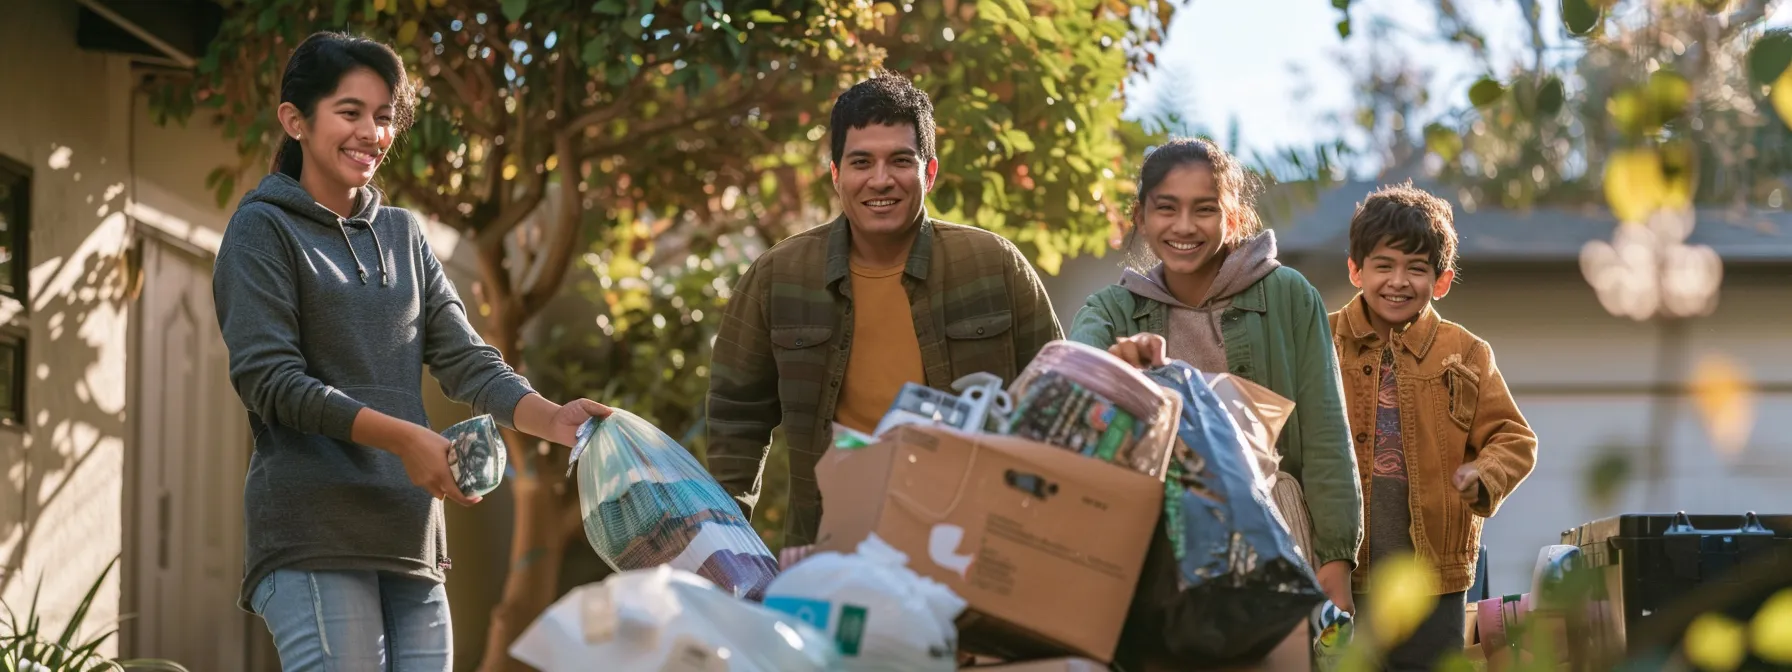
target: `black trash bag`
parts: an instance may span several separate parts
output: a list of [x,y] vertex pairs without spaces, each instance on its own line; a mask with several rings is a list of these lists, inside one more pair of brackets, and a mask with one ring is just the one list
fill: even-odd
[[1153,668],[1188,670],[1217,668],[1258,662],[1269,655],[1325,598],[1313,573],[1273,505],[1266,476],[1260,473],[1233,420],[1197,370],[1180,361],[1150,372],[1152,378],[1184,398],[1177,443],[1166,483],[1165,511],[1149,549],[1117,653],[1117,666],[1130,672]]

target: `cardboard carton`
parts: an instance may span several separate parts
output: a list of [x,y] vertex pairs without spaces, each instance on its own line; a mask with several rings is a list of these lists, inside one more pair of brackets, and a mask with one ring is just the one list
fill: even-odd
[[815,550],[849,552],[872,532],[909,556],[908,567],[949,587],[970,605],[958,621],[960,650],[1011,660],[1031,660],[1068,655],[1111,661],[1162,506],[1164,484],[1157,478],[1041,443],[1006,436],[964,433],[940,427],[903,425],[870,447],[829,451],[815,468],[825,507]]

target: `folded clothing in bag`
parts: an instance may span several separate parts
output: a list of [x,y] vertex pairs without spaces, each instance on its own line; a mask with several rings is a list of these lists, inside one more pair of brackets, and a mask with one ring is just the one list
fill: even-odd
[[757,600],[779,569],[775,559],[735,503],[683,447],[639,417],[617,409],[607,418],[589,420],[579,431],[579,439],[572,460],[577,471],[581,511],[588,541],[604,561],[621,572],[664,564],[705,577],[731,595]]
[[1129,669],[1150,665],[1182,669],[1209,669],[1256,662],[1274,650],[1324,599],[1315,578],[1271,501],[1267,480],[1258,468],[1233,419],[1199,371],[1180,361],[1150,372],[1150,376],[1182,398],[1178,437],[1166,484],[1165,515],[1150,548],[1119,647],[1118,662]]

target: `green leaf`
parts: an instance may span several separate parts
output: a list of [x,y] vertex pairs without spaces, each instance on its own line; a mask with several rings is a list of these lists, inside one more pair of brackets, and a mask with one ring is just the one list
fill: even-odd
[[267,32],[278,26],[279,20],[279,15],[276,7],[270,6],[264,9],[260,12],[257,20],[256,27],[259,32]]
[[1015,153],[1030,153],[1034,151],[1036,146],[1033,140],[1029,134],[1018,129],[1011,129],[1004,134],[1005,142],[1012,147]]
[[958,190],[954,187],[944,184],[939,184],[932,190],[933,201],[941,212],[950,212],[956,209],[958,205]]
[[520,21],[523,15],[528,10],[529,0],[502,0],[501,6],[502,11],[506,18],[512,22]]
[[1579,36],[1585,36],[1591,34],[1598,25],[1602,17],[1603,9],[1594,6],[1590,0],[1561,0],[1560,10],[1563,24],[1570,33]]
[[592,10],[595,13],[615,16],[622,14],[627,10],[623,0],[602,0],[593,5]]
[[607,44],[608,40],[604,35],[600,34],[587,41],[581,48],[580,57],[582,62],[589,67],[595,67],[604,61],[608,53]]
[[1792,64],[1792,29],[1776,28],[1767,31],[1750,47],[1747,58],[1750,81],[1758,86],[1772,85]]
[[1424,131],[1424,137],[1427,149],[1438,155],[1444,162],[1453,162],[1460,154],[1463,148],[1462,138],[1455,130],[1441,124],[1434,123],[1427,126]]
[[1662,123],[1678,117],[1684,113],[1691,95],[1691,85],[1685,78],[1670,70],[1661,70],[1651,74],[1646,88],[1652,105],[1654,118]]
[[979,17],[998,24],[1007,24],[1013,22],[1006,10],[1002,8],[1000,4],[994,0],[983,0],[977,4],[977,12]]
[[1505,90],[1499,82],[1493,79],[1484,77],[1471,86],[1468,94],[1471,104],[1478,108],[1483,108],[1493,105],[1504,95]]
[[227,175],[221,180],[216,189],[216,202],[219,208],[223,208],[227,207],[230,197],[234,194],[236,177],[233,175]]
[[700,0],[690,0],[684,4],[683,13],[683,17],[688,24],[693,25],[702,25],[706,23],[704,19],[704,3]]
[[783,17],[764,9],[754,9],[748,15],[748,20],[755,23],[770,24],[781,24],[789,22]]
[[1565,90],[1562,81],[1553,75],[1545,79],[1537,93],[1536,108],[1539,114],[1545,117],[1552,117],[1559,113],[1565,101]]
[[1347,39],[1351,33],[1351,21],[1347,18],[1340,21],[1336,24],[1336,28],[1341,39]]

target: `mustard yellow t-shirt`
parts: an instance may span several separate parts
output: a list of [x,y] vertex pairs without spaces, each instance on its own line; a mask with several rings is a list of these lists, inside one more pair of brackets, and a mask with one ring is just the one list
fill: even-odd
[[854,306],[852,344],[844,381],[836,408],[835,421],[859,431],[874,431],[905,382],[925,384],[925,373],[907,292],[902,282],[904,266],[882,269],[869,269],[854,263],[851,267],[851,288]]

